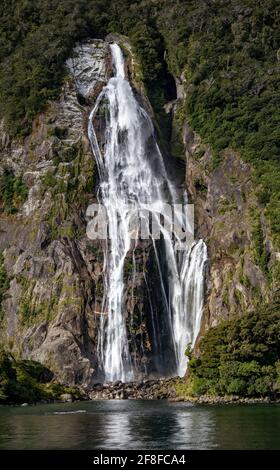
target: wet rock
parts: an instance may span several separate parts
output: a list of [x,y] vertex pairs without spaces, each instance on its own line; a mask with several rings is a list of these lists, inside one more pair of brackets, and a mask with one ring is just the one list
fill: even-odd
[[256,220],[261,220],[264,241],[271,262],[270,271],[277,270],[277,264],[269,229],[261,208],[257,200],[257,192],[252,181],[252,169],[248,164],[244,163],[238,154],[231,150],[225,150],[218,164],[213,165],[213,156],[210,148],[204,145],[190,126],[186,123],[183,130],[187,162],[186,183],[190,196],[195,203],[195,213],[197,236],[203,238],[207,244],[209,261],[206,273],[205,305],[201,333],[210,326],[214,326],[222,319],[254,308],[260,293],[264,303],[273,296],[268,278],[262,271],[254,254],[255,239],[254,235]]
[[68,393],[65,393],[60,396],[60,400],[64,402],[72,402],[73,400],[72,395]]
[[249,280],[252,286],[258,289],[263,292],[264,292],[266,284],[266,280],[265,277],[259,267],[254,264],[251,260],[247,254],[244,259],[244,274]]
[[122,386],[122,382],[120,381],[115,381],[117,382],[113,382],[111,386],[114,390],[115,389],[118,388]]
[[74,48],[72,57],[67,60],[66,64],[71,74],[74,76],[77,89],[80,94],[85,98],[90,97],[93,93],[98,82],[106,82],[107,72],[106,61],[109,55],[108,44],[102,41],[93,40],[83,44],[79,44]]
[[98,391],[104,390],[103,389],[103,385],[100,383],[95,383],[97,384],[93,384],[93,390]]
[[50,244],[51,240],[51,230],[50,226],[43,222],[40,225],[37,235],[36,241],[40,248],[41,249],[43,250],[44,249]]
[[94,387],[90,393],[90,399],[94,400],[103,399],[144,399],[153,400],[174,398],[175,391],[174,388],[174,379],[168,379],[164,380],[154,380],[142,382],[125,383],[119,382],[109,384],[105,384],[97,389]]

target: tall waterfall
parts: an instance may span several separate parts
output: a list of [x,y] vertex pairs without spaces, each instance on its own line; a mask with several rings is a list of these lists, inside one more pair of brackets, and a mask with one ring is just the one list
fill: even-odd
[[[162,255],[155,240],[152,240],[155,261],[159,275],[159,284],[164,302],[166,319],[169,327],[176,365],[173,373],[183,376],[186,370],[186,359],[184,352],[188,344],[194,344],[200,329],[203,304],[204,267],[207,257],[206,246],[202,240],[193,243],[187,251],[176,250],[174,238],[162,224],[158,214],[164,211],[165,204],[170,203],[176,208],[176,204],[186,200],[186,195],[177,189],[168,176],[162,155],[155,139],[153,126],[150,118],[146,112],[139,104],[125,75],[125,66],[121,48],[116,44],[110,45],[115,75],[108,82],[99,95],[89,117],[88,134],[98,166],[100,181],[98,196],[99,201],[106,208],[110,237],[104,250],[104,295],[98,335],[98,345],[99,363],[103,369],[106,382],[120,380],[124,382],[133,380],[137,373],[130,355],[125,317],[124,294],[124,270],[126,257],[131,247],[130,223],[131,219],[131,207],[137,211],[150,207],[163,238],[165,263],[161,262]],[[103,144],[99,143],[93,124],[95,116],[102,111],[106,120]],[[186,231],[189,223],[187,214],[175,210],[175,215]],[[160,336],[160,331],[156,330],[156,335]]]

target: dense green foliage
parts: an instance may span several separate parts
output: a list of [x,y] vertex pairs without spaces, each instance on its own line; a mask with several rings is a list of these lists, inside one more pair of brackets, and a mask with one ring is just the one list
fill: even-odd
[[200,356],[195,358],[189,350],[185,353],[190,357],[189,366],[189,373],[187,390],[189,394],[198,395],[204,394],[217,395],[262,396],[274,396],[280,394],[280,318],[279,313],[280,303],[276,302],[271,306],[265,306],[257,311],[248,313],[241,317],[237,316],[229,320],[223,322],[219,325],[210,329],[199,343]]
[[17,212],[18,206],[23,203],[26,199],[28,195],[28,191],[27,187],[20,176],[15,176],[12,170],[5,168],[3,173],[0,177],[0,200],[2,200],[3,209],[5,213],[10,214]]
[[49,369],[37,362],[28,360],[17,360],[11,355],[0,349],[0,403],[33,403],[42,400],[50,400],[59,399],[60,395],[64,393],[70,393],[76,399],[81,398],[78,390],[65,387],[56,382],[52,382],[53,374]]
[[160,13],[159,24],[166,42],[168,53],[168,63],[173,73],[184,76],[187,95],[185,110],[193,126],[214,150],[215,164],[219,163],[222,150],[227,147],[240,151],[243,158],[254,165],[255,171],[255,181],[259,188],[259,200],[266,208],[266,213],[269,217],[275,241],[280,247],[280,88],[280,0],[266,0],[262,1],[248,0],[219,0],[213,1],[195,0],[193,1],[174,1],[168,11]]
[[98,30],[103,33],[101,25],[103,15],[102,10],[106,12],[106,0],[99,1],[73,0],[43,0],[39,2],[32,0],[2,0],[0,7],[1,26],[0,31],[0,59],[1,63],[0,76],[0,99],[1,111],[5,116],[12,133],[20,135],[26,134],[30,129],[33,117],[43,108],[47,101],[56,98],[63,79],[64,69],[64,63],[77,39],[98,35]]

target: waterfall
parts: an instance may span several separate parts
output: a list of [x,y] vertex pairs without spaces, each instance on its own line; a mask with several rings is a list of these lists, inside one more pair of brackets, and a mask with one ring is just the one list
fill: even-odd
[[[104,295],[98,335],[98,354],[99,364],[103,370],[106,381],[120,380],[126,382],[135,379],[137,372],[130,356],[123,298],[125,289],[124,276],[125,261],[131,246],[131,208],[138,213],[148,206],[152,212],[158,228],[163,237],[163,251],[159,253],[159,244],[153,239],[154,256],[159,275],[159,286],[165,307],[165,313],[176,364],[173,373],[183,376],[186,370],[186,359],[184,352],[189,342],[193,346],[199,332],[203,305],[204,268],[207,256],[206,246],[203,241],[193,242],[187,251],[176,250],[174,238],[162,224],[158,214],[164,212],[167,202],[176,208],[179,203],[186,200],[186,195],[177,189],[168,176],[162,155],[155,139],[153,125],[149,116],[136,100],[131,87],[125,76],[125,66],[121,48],[116,44],[110,44],[115,75],[110,79],[99,95],[89,117],[88,133],[94,155],[97,162],[100,179],[98,199],[106,210],[110,237],[105,241],[104,256]],[[101,146],[93,123],[98,113],[104,114],[106,123],[103,142]],[[186,231],[189,222],[187,214],[175,209],[175,216]],[[157,319],[151,309],[155,343],[160,343],[160,331],[155,325]],[[163,252],[165,261],[162,262]]]

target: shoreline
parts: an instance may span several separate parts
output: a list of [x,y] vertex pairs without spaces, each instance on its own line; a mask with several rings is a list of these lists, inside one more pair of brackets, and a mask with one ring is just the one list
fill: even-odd
[[249,404],[247,405],[256,404],[280,404],[280,398],[274,399],[270,397],[239,397],[231,396],[233,397],[228,396],[222,397],[219,396],[215,397],[202,396],[198,397],[182,397],[177,397],[168,399],[169,402],[186,402],[191,403],[195,405],[230,405],[234,404],[239,405]]
[[87,398],[82,400],[62,401],[59,400],[47,402],[46,401],[30,403],[18,403],[0,404],[0,408],[15,407],[21,408],[22,407],[31,407],[45,405],[57,405],[85,403],[93,402],[120,401],[140,401],[144,402],[157,401],[172,403],[184,403],[195,406],[206,405],[206,406],[233,405],[258,405],[256,404],[265,405],[280,405],[280,399],[276,399],[274,400],[268,397],[260,398],[249,398],[221,397],[204,397],[192,398],[177,397],[173,398],[92,398],[94,399]]
[[188,403],[194,405],[221,405],[234,404],[238,405],[251,404],[280,404],[280,397],[273,397],[269,396],[259,397],[242,397],[237,395],[227,396],[215,396],[205,395],[199,396],[179,395],[176,391],[176,380],[172,379],[156,379],[140,382],[131,382],[127,383],[117,382],[104,384],[100,383],[96,383],[92,388],[88,389],[79,388],[80,394],[79,399],[70,393],[65,393],[53,400],[39,400],[33,403],[24,402],[20,403],[2,403],[1,406],[17,406],[22,407],[35,405],[52,404],[75,403],[89,401],[128,400],[133,401],[137,400],[146,401],[166,401],[170,403]]

